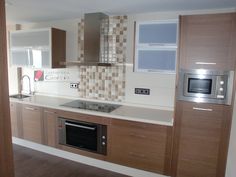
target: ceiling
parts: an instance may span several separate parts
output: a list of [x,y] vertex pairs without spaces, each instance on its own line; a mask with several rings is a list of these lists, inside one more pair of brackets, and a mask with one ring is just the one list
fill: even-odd
[[110,15],[128,14],[161,11],[168,11],[191,10],[213,9],[230,8],[236,8],[236,0],[6,0],[6,7],[7,23],[18,23],[37,22],[57,20],[67,19],[71,19],[80,18],[84,13],[97,12],[104,12]]

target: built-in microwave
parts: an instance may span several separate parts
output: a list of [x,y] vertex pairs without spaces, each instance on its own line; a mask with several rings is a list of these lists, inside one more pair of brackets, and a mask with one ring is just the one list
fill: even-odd
[[234,75],[234,71],[217,71],[200,69],[194,70],[185,70],[181,69],[179,74],[178,91],[178,99],[181,100],[197,102],[211,103],[222,104],[230,105],[232,100],[233,81]]
[[82,121],[67,119],[68,118],[59,117],[58,120],[58,124],[59,144],[60,144],[77,148],[84,150],[101,154],[106,155],[107,151],[107,127],[108,126],[95,123],[86,122]]

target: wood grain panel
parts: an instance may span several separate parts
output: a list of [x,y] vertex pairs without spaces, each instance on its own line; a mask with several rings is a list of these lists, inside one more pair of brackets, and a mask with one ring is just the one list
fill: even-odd
[[80,113],[76,113],[67,111],[58,110],[58,115],[59,117],[63,117],[69,119],[78,120],[88,122],[96,123],[105,125],[109,125],[110,123],[110,119],[108,118],[103,117],[99,116],[84,114]]
[[11,124],[12,136],[17,137],[19,137],[18,129],[19,127],[17,122],[18,122],[17,106],[17,103],[15,103],[11,102],[10,104],[10,108]]
[[112,119],[111,124],[108,131],[110,136],[108,138],[110,145],[108,149],[108,160],[115,163],[154,172],[157,172],[163,174],[169,174],[170,170],[171,150],[171,139],[172,134],[171,127],[137,122],[131,121]]
[[6,29],[5,8],[5,0],[1,0],[0,3],[0,27],[1,25],[0,32],[0,83],[1,81],[0,88],[0,155],[0,176],[3,177],[14,177],[13,156],[12,150],[11,129],[10,113],[9,102],[8,80],[7,59],[7,48]]
[[43,129],[42,110],[40,107],[29,105],[23,105],[22,115],[23,127],[23,138],[27,140],[42,144],[44,143]]
[[44,108],[43,111],[44,133],[45,145],[47,145],[53,147],[57,147],[58,145],[58,143],[57,138],[58,140],[57,133],[57,116],[58,118],[57,110],[53,109]]
[[[235,33],[236,27],[236,13],[227,13],[225,14],[196,15],[182,16],[180,18],[180,56],[180,67],[187,69],[201,69],[230,70],[234,70],[236,53],[235,51],[236,43],[236,37]],[[196,62],[214,63],[216,64],[202,65],[197,65]]]
[[[223,105],[190,103],[191,102],[178,101],[176,107],[174,131],[175,130],[174,138],[173,159],[172,163],[173,169],[173,176],[182,177],[196,177],[200,176],[209,177],[224,177],[226,163],[224,163],[227,157],[228,141],[228,137],[229,135],[228,130],[231,123],[230,119],[232,115],[230,106]],[[213,111],[208,111],[194,110],[193,107],[199,107],[212,110]],[[226,146],[224,141],[227,141]],[[223,142],[225,144],[222,146]]]
[[54,28],[53,27],[51,32],[52,40],[52,68],[61,68],[66,66],[64,65],[60,65],[60,62],[65,62],[66,60],[66,33],[65,31]]

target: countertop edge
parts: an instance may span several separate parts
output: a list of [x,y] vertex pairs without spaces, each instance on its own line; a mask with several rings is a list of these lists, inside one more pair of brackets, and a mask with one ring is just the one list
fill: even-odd
[[[105,113],[92,111],[79,109],[70,108],[59,106],[44,105],[42,104],[29,102],[29,101],[22,99],[21,100],[13,98],[9,98],[10,102],[12,102],[24,104],[35,106],[39,106],[45,108],[55,109],[65,111],[76,113],[86,114],[90,115],[99,116],[110,118],[114,118],[122,120],[134,121],[138,122],[154,124],[168,126],[173,126],[173,117],[171,121],[163,121],[146,119],[133,117],[131,116],[116,115],[111,113]],[[162,111],[166,111],[168,110],[164,110]]]

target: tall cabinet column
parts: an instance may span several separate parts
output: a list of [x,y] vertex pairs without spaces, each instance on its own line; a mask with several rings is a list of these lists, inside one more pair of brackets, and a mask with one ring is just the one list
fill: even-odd
[[180,16],[180,31],[179,52],[177,74],[177,80],[174,125],[173,157],[172,162],[172,177],[225,177],[225,172],[226,164],[231,125],[233,104],[234,99],[235,81],[233,81],[233,93],[231,105],[194,102],[178,100],[178,93],[184,90],[179,90],[184,83],[179,83],[179,71],[182,69],[193,70],[202,69],[216,71],[235,71],[236,51],[236,13],[225,13],[221,14],[195,15]]

